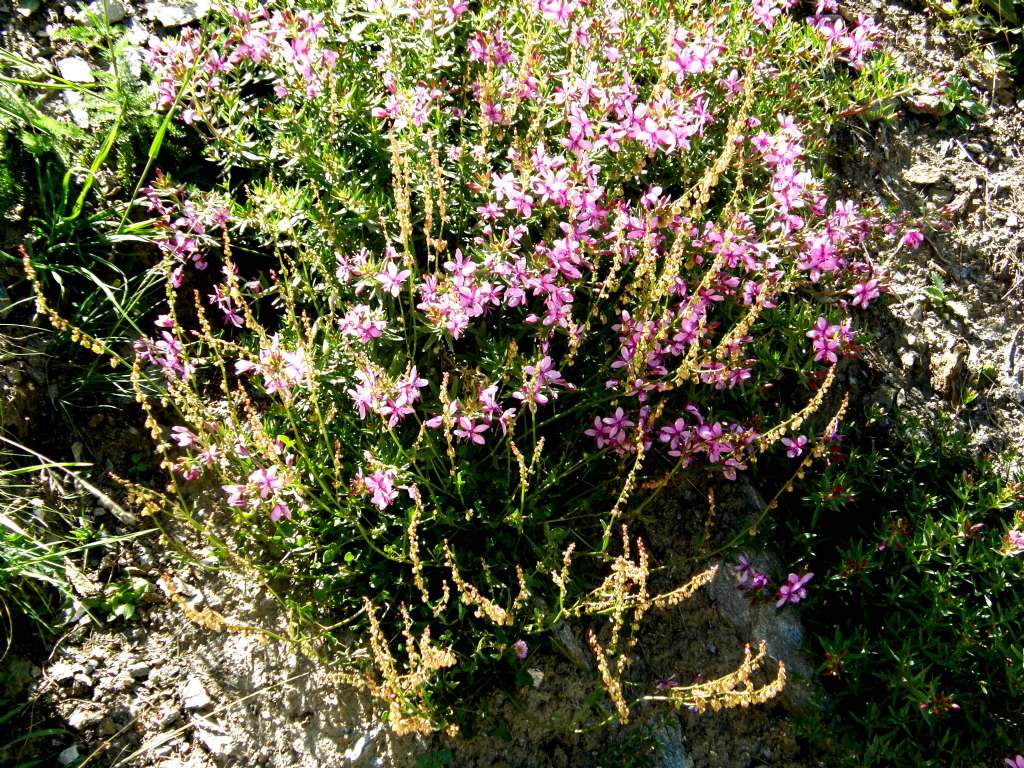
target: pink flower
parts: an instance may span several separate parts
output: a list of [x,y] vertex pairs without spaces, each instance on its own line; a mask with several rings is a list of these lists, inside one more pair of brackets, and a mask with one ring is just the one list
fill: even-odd
[[749,555],[743,554],[738,557],[738,559],[735,568],[737,576],[742,583],[749,581],[751,574],[755,571],[752,559]]
[[397,473],[393,468],[392,469],[378,470],[363,478],[363,483],[372,496],[371,502],[381,510],[389,506],[397,497],[397,491],[394,486],[394,480]]
[[281,518],[291,519],[292,515],[289,506],[282,501],[278,501],[273,507],[270,514],[272,522],[278,522]]
[[796,439],[782,438],[781,442],[787,447],[787,456],[790,458],[796,458],[802,455],[804,447],[807,443],[807,439],[804,435],[800,435]]
[[552,21],[562,26],[568,26],[569,19],[578,5],[570,0],[539,0],[537,7],[545,19]]
[[473,420],[463,416],[459,416],[456,421],[457,425],[453,432],[458,438],[477,444],[482,445],[486,442],[483,434],[489,428],[489,424],[485,423],[478,424]]
[[229,506],[237,508],[246,508],[248,504],[246,496],[247,486],[239,484],[227,485],[222,486],[223,490],[229,495],[226,502]]
[[874,279],[870,279],[856,284],[850,289],[849,294],[854,297],[850,305],[866,309],[873,300],[879,297],[880,291],[878,281]]
[[1005,551],[1011,555],[1018,555],[1024,553],[1024,534],[1019,529],[1015,528],[1007,532],[1004,538]]
[[919,230],[913,229],[908,229],[904,234],[901,240],[901,244],[914,250],[918,249],[924,240],[924,235]]
[[283,487],[284,483],[282,479],[277,476],[277,466],[272,466],[267,469],[258,469],[251,473],[248,479],[249,483],[254,484],[261,498],[265,499],[272,495]]
[[1019,754],[1012,758],[1006,758],[1003,763],[1010,768],[1024,768],[1024,755]]
[[464,0],[451,0],[445,9],[445,18],[447,23],[451,24],[468,10],[468,3]]
[[525,640],[520,639],[513,644],[513,649],[517,659],[521,661],[526,659],[529,651],[528,646]]
[[385,270],[379,273],[375,276],[377,281],[382,287],[385,292],[390,293],[393,297],[397,297],[400,293],[402,285],[411,274],[409,270],[401,270],[400,272],[393,262],[389,262]]
[[785,583],[779,587],[777,595],[778,599],[775,607],[780,608],[789,603],[795,604],[806,598],[807,594],[805,586],[813,577],[814,573],[807,573],[800,577],[794,573],[790,573]]
[[838,354],[841,345],[839,339],[841,332],[841,326],[829,324],[824,317],[820,316],[811,330],[807,332],[806,336],[812,339],[812,344],[815,354],[813,358],[817,361],[827,361],[833,363],[838,362]]
[[171,429],[171,438],[179,447],[186,448],[195,444],[195,437],[186,427],[176,426]]

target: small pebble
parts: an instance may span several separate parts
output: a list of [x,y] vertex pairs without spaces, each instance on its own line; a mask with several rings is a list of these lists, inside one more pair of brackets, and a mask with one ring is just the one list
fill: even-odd
[[90,65],[83,59],[79,57],[68,57],[57,61],[57,67],[61,77],[71,82],[80,83],[91,83],[95,82],[95,78],[92,73]]

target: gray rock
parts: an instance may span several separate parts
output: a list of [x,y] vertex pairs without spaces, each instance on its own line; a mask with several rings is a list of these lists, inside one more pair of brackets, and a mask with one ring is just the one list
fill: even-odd
[[372,747],[377,738],[381,732],[381,726],[377,725],[366,730],[356,737],[351,745],[344,754],[344,758],[348,761],[354,763],[362,758],[367,749]]
[[101,17],[102,17],[105,9],[107,21],[112,24],[122,21],[126,16],[127,11],[123,3],[119,0],[94,0],[88,7],[89,11]]
[[83,672],[75,674],[73,679],[76,684],[84,688],[92,688],[94,684],[94,680]]
[[190,677],[180,691],[183,706],[187,710],[200,710],[210,705],[212,701],[206,692],[201,681],[196,677]]
[[[721,563],[717,573],[709,587],[710,596],[714,600],[726,622],[750,642],[752,646],[764,641],[770,658],[783,663],[786,667],[787,681],[781,696],[782,703],[793,712],[806,711],[812,700],[811,682],[814,670],[809,661],[801,655],[800,648],[804,635],[797,613],[791,609],[776,609],[773,603],[752,605],[747,596],[739,590],[734,570],[728,563]],[[770,556],[762,554],[753,558],[754,566],[761,572],[769,573],[781,570]]]
[[95,79],[90,66],[85,60],[79,57],[72,56],[57,61],[56,65],[61,77],[68,81],[78,83],[94,83]]
[[59,753],[58,760],[61,765],[70,765],[79,759],[79,753],[77,745],[72,745]]
[[590,671],[594,671],[594,661],[591,654],[587,651],[566,622],[560,621],[553,628],[551,637],[556,647],[560,651],[579,668]]
[[161,710],[157,719],[157,724],[161,730],[168,727],[178,720],[182,714],[182,708],[176,704],[172,704]]
[[210,0],[155,0],[146,5],[146,14],[149,19],[157,21],[162,25],[169,28],[181,26],[194,22],[206,16],[211,8]]
[[139,662],[129,666],[128,671],[132,678],[137,679],[141,679],[148,678],[151,672],[151,668],[150,665],[144,662]]
[[225,758],[231,756],[235,751],[236,745],[234,741],[230,736],[200,727],[197,731],[198,738],[206,748],[214,757],[221,758]]
[[943,171],[942,167],[936,164],[924,163],[919,163],[903,171],[903,178],[910,183],[923,186],[938,183],[943,177]]
[[654,734],[658,752],[657,765],[661,768],[694,768],[694,762],[686,753],[683,743],[680,724],[676,715],[672,713],[663,720],[662,724]]
[[49,675],[54,681],[59,683],[69,681],[73,678],[75,674],[84,668],[79,665],[75,665],[65,662],[58,662],[50,667],[48,671]]

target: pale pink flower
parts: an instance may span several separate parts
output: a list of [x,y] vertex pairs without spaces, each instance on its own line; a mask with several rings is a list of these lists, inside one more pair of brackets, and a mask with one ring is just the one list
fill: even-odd
[[402,286],[411,274],[409,270],[399,270],[393,262],[389,262],[385,270],[380,272],[375,276],[377,281],[386,293],[390,293],[394,298],[400,294]]
[[277,466],[270,466],[272,467],[258,469],[251,473],[248,479],[249,483],[254,484],[261,498],[266,499],[284,486],[284,481],[277,476]]

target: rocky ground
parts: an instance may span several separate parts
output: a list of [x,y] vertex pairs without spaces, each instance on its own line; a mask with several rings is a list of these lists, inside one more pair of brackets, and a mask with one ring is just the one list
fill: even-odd
[[[642,745],[657,744],[656,764],[666,766],[772,766],[802,768],[822,764],[789,736],[785,708],[805,705],[806,690],[794,683],[781,703],[711,716],[648,708],[634,729],[572,733],[569,726],[594,686],[594,672],[571,657],[587,657],[570,627],[563,639],[569,654],[548,647],[533,649],[527,663],[536,684],[514,699],[498,697],[479,733],[459,738],[393,738],[362,695],[339,683],[331,669],[276,638],[290,632],[284,614],[260,581],[216,570],[215,561],[189,562],[155,535],[123,543],[115,557],[77,586],[86,593],[114,574],[142,579],[150,585],[135,621],[96,626],[84,614],[53,649],[18,648],[6,661],[5,684],[38,702],[32,716],[41,724],[64,724],[75,737],[53,737],[62,764],[174,768],[241,765],[308,768],[315,766],[623,766]],[[1005,79],[987,63],[983,50],[917,8],[893,3],[863,6],[891,32],[888,45],[920,77],[959,75],[987,111],[959,129],[924,98],[890,123],[856,127],[845,136],[837,173],[852,194],[950,222],[947,232],[932,231],[914,256],[876,254],[893,299],[871,317],[879,341],[850,381],[860,395],[884,405],[947,410],[968,428],[979,451],[1024,450],[1024,265],[1020,222],[1024,219],[1024,115]],[[802,632],[794,613],[754,609],[738,595],[727,563],[713,584],[681,607],[653,618],[633,664],[636,679],[649,686],[672,674],[680,681],[727,672],[736,667],[745,642],[764,638],[794,672],[811,672],[797,654]],[[0,5],[0,44],[73,79],[88,74],[67,44],[49,45],[51,26],[74,22],[75,6],[22,0],[13,8]],[[31,334],[8,342],[0,377],[6,426],[23,432],[45,399],[45,373]],[[157,2],[144,6],[105,0],[110,21],[131,27],[138,40],[204,13],[204,5]],[[755,490],[740,486],[721,501],[722,517],[739,527],[759,505]],[[666,512],[667,530],[690,525],[705,502],[680,495]],[[653,555],[672,578],[685,578],[694,566],[673,565],[671,535],[652,541]],[[186,531],[172,527],[164,533],[199,548]],[[54,108],[74,120],[72,102]]]

